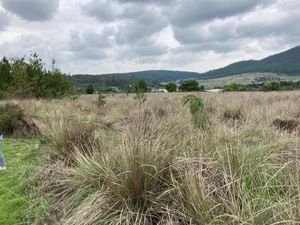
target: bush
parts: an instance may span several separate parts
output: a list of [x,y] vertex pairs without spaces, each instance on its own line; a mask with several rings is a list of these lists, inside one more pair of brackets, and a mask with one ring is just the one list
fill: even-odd
[[138,80],[133,80],[132,84],[131,87],[132,85],[132,90],[134,93],[141,92],[147,92],[147,82],[146,84],[145,80],[141,79],[136,79]]
[[56,160],[63,161],[66,165],[73,164],[76,153],[89,154],[89,147],[95,140],[95,125],[88,123],[84,123],[83,121],[76,119],[66,119],[62,118],[57,120],[52,120],[47,127],[42,127],[42,132],[46,137],[48,141],[51,148],[48,152],[51,160],[58,161]]
[[23,110],[18,106],[18,105],[9,103],[2,106],[0,106],[0,133],[4,133],[5,135],[26,134],[34,134],[38,133],[38,129],[34,122],[25,117]]
[[95,92],[93,85],[91,84],[87,86],[86,89],[86,94],[94,94],[94,90]]
[[239,91],[246,91],[246,89],[243,85],[235,83],[230,83],[232,84],[226,85],[224,87],[224,91],[230,92]]
[[208,120],[208,117],[206,112],[204,108],[204,103],[201,97],[199,96],[188,95],[183,97],[183,103],[184,105],[189,104],[190,112],[192,116],[192,120],[195,126],[200,127],[198,128],[203,128],[206,124]]
[[268,83],[265,83],[263,86],[263,90],[266,91],[279,91],[280,89],[280,83],[277,81],[272,81]]
[[184,92],[197,91],[204,91],[204,87],[202,86],[200,87],[198,82],[195,80],[184,80],[186,81],[182,81],[181,86],[180,84],[179,90]]
[[100,107],[106,104],[106,100],[104,99],[107,97],[100,92],[98,94],[98,106]]
[[165,85],[166,90],[169,92],[176,92],[177,90],[177,85],[173,82],[169,82],[169,83]]
[[244,118],[244,116],[242,112],[239,108],[237,109],[229,109],[229,108],[224,110],[223,117],[226,121],[230,121],[234,120],[238,121],[239,120],[243,120]]

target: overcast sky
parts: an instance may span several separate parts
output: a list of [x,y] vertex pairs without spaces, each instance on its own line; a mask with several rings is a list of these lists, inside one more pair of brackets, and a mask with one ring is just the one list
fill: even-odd
[[298,45],[300,41],[300,0],[295,0],[0,0],[0,56],[19,56],[28,55],[31,51],[39,53],[47,63],[51,63],[51,58],[55,58],[58,66],[64,73],[99,73],[122,72],[153,69],[187,70],[201,72],[224,66],[237,60],[258,59]]

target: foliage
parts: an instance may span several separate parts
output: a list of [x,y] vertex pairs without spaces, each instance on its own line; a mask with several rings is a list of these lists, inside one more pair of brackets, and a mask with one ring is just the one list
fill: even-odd
[[204,89],[204,87],[202,86],[200,87],[198,82],[195,80],[184,80],[183,82],[182,80],[180,87],[179,85],[179,90],[184,92],[199,91],[203,91]]
[[234,83],[230,83],[232,84],[226,85],[224,87],[224,91],[230,92],[237,91],[244,91],[246,90],[245,86],[244,86],[240,84]]
[[189,107],[192,118],[194,125],[200,128],[204,128],[208,121],[208,117],[206,112],[204,108],[204,104],[203,100],[200,96],[188,95],[186,96],[184,96],[182,100],[184,105],[190,104],[189,105]]
[[168,92],[176,92],[177,91],[177,87],[176,83],[172,82],[170,82],[166,84],[165,87]]
[[29,98],[33,97],[38,98],[52,98],[61,97],[70,94],[73,90],[73,84],[69,78],[61,73],[57,68],[56,70],[54,64],[52,71],[45,69],[42,59],[35,53],[30,55],[27,60],[25,57],[19,58],[14,58],[8,59],[4,57],[0,62],[0,96],[5,97],[12,96],[10,97]]
[[265,83],[263,86],[263,90],[268,91],[279,91],[280,89],[280,83],[277,81],[272,81],[268,83]]
[[158,84],[162,82],[166,82],[185,79],[193,77],[200,77],[200,74],[195,72],[172,71],[160,70],[152,70],[148,71],[144,71],[129,73],[121,73],[109,74],[95,75],[83,74],[73,75],[71,78],[77,85],[81,87],[91,83],[96,86],[94,87],[98,89],[103,86],[118,87],[121,89],[128,87],[132,82],[132,81],[137,79],[141,79],[145,80],[148,84]]
[[146,92],[147,90],[147,82],[146,84],[145,80],[141,79],[136,79],[138,80],[133,80],[132,84],[131,87],[132,85],[132,90],[134,93],[141,92]]
[[145,93],[147,90],[147,83],[142,79],[137,79],[139,80],[134,80],[132,83],[131,87],[132,91],[136,94],[134,98],[135,99],[141,104],[145,102],[147,98],[147,95],[146,97]]
[[16,133],[16,131],[21,129],[22,127],[22,123],[21,121],[24,116],[23,111],[17,106],[15,105],[7,104],[3,106],[0,106],[0,132],[5,134],[6,135],[10,135]]
[[141,104],[144,103],[147,99],[147,95],[143,92],[137,91],[139,92],[134,93],[136,94],[134,97],[134,99],[138,101],[140,105]]
[[15,104],[8,103],[4,105],[0,105],[0,132],[6,134],[6,135],[21,134],[35,134],[39,132],[37,127],[34,122],[27,118],[26,117],[23,110],[19,106]]
[[98,102],[97,102],[99,107],[100,107],[106,104],[106,100],[104,99],[107,97],[100,92],[98,92]]
[[93,86],[94,85],[90,84],[86,87],[86,94],[94,94],[94,90],[95,91]]

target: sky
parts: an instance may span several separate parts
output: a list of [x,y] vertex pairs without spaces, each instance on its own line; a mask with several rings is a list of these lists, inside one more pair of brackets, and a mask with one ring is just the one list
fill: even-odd
[[176,70],[203,72],[221,67],[240,60],[260,59],[272,54],[280,52],[299,45],[300,35],[300,0],[295,0],[0,0],[0,56],[19,57],[35,52],[39,54],[49,66],[53,57],[56,61],[57,65],[63,72],[71,74],[84,73],[97,74],[157,69]]

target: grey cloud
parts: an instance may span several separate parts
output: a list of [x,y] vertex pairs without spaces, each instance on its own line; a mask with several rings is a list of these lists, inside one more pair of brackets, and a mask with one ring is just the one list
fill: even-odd
[[218,41],[206,42],[198,44],[185,45],[177,48],[173,51],[175,54],[188,52],[193,53],[198,53],[208,51],[213,51],[216,53],[225,53],[237,50],[241,47],[238,45],[237,45],[235,40],[227,40],[225,41]]
[[5,9],[15,14],[21,18],[26,20],[33,21],[43,21],[51,19],[54,15],[58,8],[59,2],[59,0],[25,0],[27,1],[21,0],[2,0],[2,4]]
[[90,2],[81,6],[85,14],[93,17],[102,22],[109,22],[114,20],[115,18],[115,9],[113,4],[112,1],[106,0],[94,0]]
[[120,44],[125,43],[130,43],[137,42],[145,38],[148,38],[160,31],[168,25],[168,21],[167,20],[164,16],[160,14],[160,12],[155,9],[151,8],[148,8],[143,11],[137,18],[124,21],[121,25],[118,26],[118,30],[116,34],[116,39]]
[[82,6],[83,11],[88,15],[93,17],[102,22],[112,22],[116,21],[118,23],[117,28],[115,35],[116,39],[119,44],[123,44],[131,42],[135,42],[139,41],[144,38],[152,35],[158,32],[168,25],[168,20],[166,16],[162,14],[159,7],[148,4],[150,1],[145,2],[138,4],[134,4],[133,1],[122,1],[112,0],[110,1],[106,0],[96,1],[94,0]]
[[105,51],[108,48],[112,45],[112,40],[110,35],[114,32],[112,28],[105,28],[100,32],[98,33],[92,30],[88,30],[84,32],[81,33],[77,32],[73,32],[70,37],[69,49],[72,54],[77,57],[85,59],[93,59],[93,60],[105,58],[107,55]]
[[[220,19],[215,19],[199,23],[184,27],[177,26],[173,26],[173,30],[175,38],[182,45],[181,50],[192,51],[212,50],[216,52],[228,52],[236,50],[236,46],[240,46],[244,43],[250,42],[252,40],[257,40],[257,41],[268,38],[276,37],[282,44],[286,39],[285,45],[292,41],[290,37],[300,37],[300,26],[298,22],[300,19],[300,4],[294,5],[293,9],[285,10],[280,10],[277,4],[266,8],[259,8],[253,11],[245,13],[241,15]],[[292,42],[296,44],[295,41]]]
[[245,0],[247,1],[239,0],[225,0],[227,1],[221,0],[183,0],[185,1],[180,1],[178,5],[177,4],[173,10],[171,7],[171,12],[169,12],[171,21],[173,25],[182,27],[191,25],[197,23],[210,20],[217,18],[224,18],[240,14],[246,12],[255,8],[255,7],[274,2],[277,0]]
[[0,12],[0,31],[4,29],[5,29],[5,28],[8,24],[9,22],[7,14],[1,11]]

